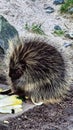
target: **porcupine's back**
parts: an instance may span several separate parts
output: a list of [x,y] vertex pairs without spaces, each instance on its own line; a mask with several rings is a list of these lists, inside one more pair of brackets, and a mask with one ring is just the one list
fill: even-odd
[[26,40],[22,40],[22,44],[21,42],[16,48],[15,46],[12,53],[10,56],[9,74],[10,78],[11,76],[12,86],[14,90],[15,91],[19,91],[24,92],[24,94],[28,93],[28,95],[32,100],[32,101],[37,103],[38,102],[54,102],[59,100],[64,97],[67,92],[68,88],[69,90],[69,85],[67,80],[67,64],[64,58],[58,50],[58,49],[53,46],[45,41],[39,38],[33,38],[35,39]]

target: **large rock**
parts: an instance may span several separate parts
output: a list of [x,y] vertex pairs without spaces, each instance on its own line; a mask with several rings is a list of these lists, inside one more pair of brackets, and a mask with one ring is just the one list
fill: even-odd
[[17,37],[17,42],[19,40],[19,36],[17,30],[7,21],[4,17],[0,15],[0,55],[5,53],[5,52],[7,49],[9,45],[8,44],[8,40],[13,38],[16,37]]
[[4,72],[6,72],[4,70],[6,69],[5,62],[3,62],[4,60],[3,61],[5,53],[8,47],[9,47],[8,40],[10,39],[14,39],[16,42],[13,43],[18,44],[19,40],[19,36],[17,31],[6,19],[2,16],[0,16],[0,83],[6,84],[6,77]]

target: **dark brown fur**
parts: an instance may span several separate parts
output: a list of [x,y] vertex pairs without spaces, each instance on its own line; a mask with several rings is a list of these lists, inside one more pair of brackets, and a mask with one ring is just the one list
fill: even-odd
[[36,39],[38,40],[32,39],[34,40],[25,40],[21,41],[24,43],[20,43],[16,48],[15,46],[12,53],[10,56],[9,71],[8,75],[11,79],[12,86],[11,84],[11,86],[13,91],[19,93],[23,93],[25,97],[26,96],[27,96],[35,103],[45,103],[50,102],[52,103],[57,102],[65,96],[69,88],[66,78],[66,64],[63,57],[59,51],[53,46],[42,40]]

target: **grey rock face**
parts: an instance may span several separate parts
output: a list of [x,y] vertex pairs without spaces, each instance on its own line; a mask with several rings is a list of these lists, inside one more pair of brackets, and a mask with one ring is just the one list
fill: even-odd
[[8,40],[11,39],[16,38],[13,40],[17,41],[13,43],[17,44],[19,41],[19,36],[17,31],[6,19],[2,16],[0,16],[0,83],[4,83],[3,84],[5,83],[6,85],[6,79],[4,71],[6,68],[4,61],[3,63],[4,56],[6,51],[9,46],[8,44]]
[[6,50],[8,47],[8,40],[13,38],[16,37],[17,37],[17,40],[19,40],[19,38],[17,30],[11,25],[9,23],[3,16],[0,16],[0,54],[4,54]]

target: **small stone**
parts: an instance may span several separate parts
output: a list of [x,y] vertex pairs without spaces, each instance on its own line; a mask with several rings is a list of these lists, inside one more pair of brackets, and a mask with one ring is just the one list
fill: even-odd
[[9,124],[9,121],[5,120],[4,121],[5,124]]
[[34,2],[37,0],[30,0]]
[[21,119],[22,118],[18,118],[19,122]]
[[63,36],[64,34],[64,32],[59,25],[55,25],[54,28],[54,34],[58,35],[59,36]]
[[73,32],[69,32],[71,33],[67,33],[66,36],[67,37],[71,39],[73,39]]
[[64,45],[65,47],[72,46],[72,43],[64,43]]
[[60,26],[59,25],[55,25],[54,28],[56,30],[62,30]]
[[73,14],[73,7],[69,9],[68,12],[68,13]]
[[53,4],[58,5],[59,4],[63,4],[64,2],[64,0],[54,0]]
[[54,12],[54,8],[50,7],[52,6],[48,6],[44,8],[46,11],[46,13],[50,13],[49,14]]

